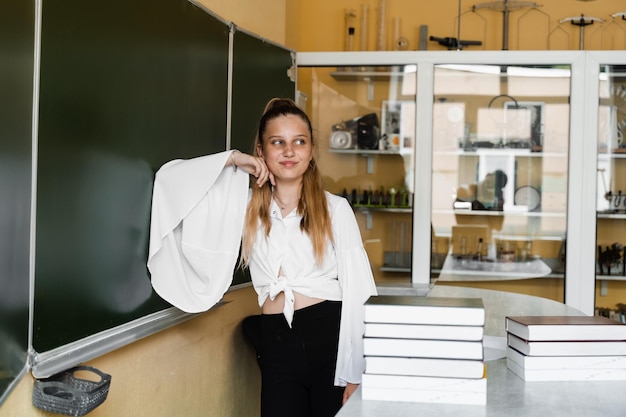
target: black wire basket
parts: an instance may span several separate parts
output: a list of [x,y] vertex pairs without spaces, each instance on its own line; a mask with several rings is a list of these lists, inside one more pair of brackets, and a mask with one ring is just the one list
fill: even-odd
[[[35,380],[32,400],[34,406],[42,410],[69,416],[83,416],[104,402],[107,397],[111,380],[111,376],[95,368],[88,366],[77,366],[47,378]],[[96,374],[100,381],[77,378],[76,372],[86,372]]]

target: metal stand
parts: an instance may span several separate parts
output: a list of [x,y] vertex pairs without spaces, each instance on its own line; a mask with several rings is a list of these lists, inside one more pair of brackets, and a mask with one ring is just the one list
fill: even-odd
[[450,50],[462,50],[464,46],[475,45],[482,45],[482,41],[461,40],[461,1],[463,0],[458,0],[457,27],[457,38],[451,37],[446,37],[442,38],[433,36],[429,36],[429,40],[438,42],[440,45],[445,46]]
[[584,27],[592,24],[596,21],[601,22],[605,21],[603,19],[595,17],[586,17],[582,14],[576,17],[571,17],[565,18],[559,21],[560,24],[564,23],[568,21],[575,25],[580,27],[580,34],[579,49],[584,51]]
[[534,8],[541,7],[538,3],[526,1],[508,0],[503,0],[501,1],[497,1],[486,3],[481,3],[473,6],[473,11],[483,8],[487,8],[491,10],[500,11],[503,13],[503,43],[502,50],[508,50],[509,15],[511,11],[518,10],[529,7]]
[[623,48],[626,49],[626,25],[621,24],[620,21],[626,21],[626,12],[619,12],[611,15],[612,19],[609,23],[603,26],[602,33],[607,35],[611,37],[615,36],[614,40],[617,40],[617,33],[610,33],[613,32],[621,31],[622,36]]
[[626,12],[619,12],[611,15],[613,18],[620,17],[623,19],[621,20],[626,20]]

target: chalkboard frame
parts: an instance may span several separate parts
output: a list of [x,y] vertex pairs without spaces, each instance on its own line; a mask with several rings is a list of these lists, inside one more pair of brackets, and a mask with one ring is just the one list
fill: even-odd
[[29,275],[30,255],[30,227],[32,168],[32,134],[34,79],[35,17],[35,3],[18,0],[8,0],[0,3],[0,90],[2,97],[0,103],[0,181],[0,262],[0,407],[28,370],[30,281]]

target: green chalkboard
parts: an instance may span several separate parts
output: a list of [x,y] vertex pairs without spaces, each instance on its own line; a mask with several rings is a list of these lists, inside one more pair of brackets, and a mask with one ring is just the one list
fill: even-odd
[[[274,97],[295,97],[295,84],[288,75],[293,64],[292,53],[287,49],[235,28],[233,39],[233,71],[231,148],[244,152],[253,153],[255,134],[259,119],[267,102]],[[235,273],[234,283],[239,283],[251,280],[248,271],[238,268]]]
[[[113,0],[98,3],[70,0],[44,2],[42,12],[39,117],[38,123],[34,291],[32,322],[33,373],[39,378],[116,347],[125,340],[139,339],[155,329],[154,320],[170,326],[179,317],[168,313],[172,307],[153,292],[146,264],[149,233],[151,196],[155,171],[165,162],[179,158],[190,158],[228,149],[229,116],[233,148],[250,149],[257,121],[268,99],[275,96],[294,97],[295,85],[286,74],[292,64],[292,51],[244,32],[188,0]],[[248,283],[251,277],[237,270],[232,285]],[[147,327],[133,327],[146,318]]]
[[32,113],[34,49],[34,2],[19,0],[3,0],[0,4],[0,404],[26,366],[28,347],[29,269],[29,260],[31,195]]
[[32,343],[35,352],[44,352],[170,307],[152,291],[146,266],[152,186],[155,171],[166,161],[178,158],[189,158],[226,149],[229,25],[186,0],[110,0],[103,2],[86,2],[82,0],[58,0],[43,3],[37,180],[35,281]]

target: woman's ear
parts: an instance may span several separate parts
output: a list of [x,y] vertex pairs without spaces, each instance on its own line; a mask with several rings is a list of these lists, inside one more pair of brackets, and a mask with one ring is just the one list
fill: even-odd
[[263,158],[262,146],[259,144],[257,144],[256,147],[257,156]]

